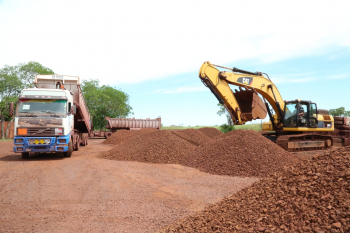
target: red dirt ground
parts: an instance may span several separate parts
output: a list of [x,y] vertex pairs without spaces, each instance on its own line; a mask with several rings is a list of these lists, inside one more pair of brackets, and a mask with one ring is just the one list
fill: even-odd
[[203,210],[206,205],[213,204],[258,180],[254,178],[243,178],[212,175],[179,165],[157,164],[151,164],[100,159],[95,156],[101,152],[109,150],[112,146],[102,144],[102,139],[91,139],[88,145],[73,153],[72,158],[63,158],[61,154],[31,155],[29,160],[22,160],[19,154],[12,153],[13,141],[0,142],[0,207],[1,211],[0,220],[1,232],[146,232],[154,232],[196,211]]

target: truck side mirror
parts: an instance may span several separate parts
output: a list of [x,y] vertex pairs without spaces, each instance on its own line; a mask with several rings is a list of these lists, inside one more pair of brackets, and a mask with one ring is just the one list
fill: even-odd
[[76,105],[72,105],[71,113],[74,115],[76,115]]
[[15,103],[11,102],[9,104],[9,115],[10,117],[14,116],[14,104]]

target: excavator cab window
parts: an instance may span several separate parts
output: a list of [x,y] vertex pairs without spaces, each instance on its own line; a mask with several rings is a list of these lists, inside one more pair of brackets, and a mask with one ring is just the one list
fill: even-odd
[[315,103],[305,102],[287,102],[285,106],[285,110],[284,127],[307,127],[316,128],[317,126],[317,108]]
[[298,117],[297,119],[298,103],[296,102],[285,103],[284,127],[298,127]]
[[318,123],[317,118],[317,107],[315,103],[310,103],[309,106],[309,122],[308,127],[313,128],[317,128]]
[[308,103],[299,103],[299,111],[297,117],[298,115],[298,119],[299,127],[309,127],[307,126],[308,122]]

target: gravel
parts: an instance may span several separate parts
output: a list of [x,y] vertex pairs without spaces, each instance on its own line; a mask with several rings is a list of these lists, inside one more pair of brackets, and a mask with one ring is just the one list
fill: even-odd
[[205,144],[209,141],[211,141],[213,140],[202,132],[198,130],[192,129],[187,129],[183,130],[171,131],[172,133],[181,138],[197,146]]
[[161,131],[157,130],[157,131],[149,133],[142,133],[129,138],[128,140],[125,140],[108,151],[101,154],[99,158],[104,158],[117,160],[124,161],[135,161],[151,163],[182,163],[188,153],[188,151],[197,147],[192,144],[168,131],[162,130]]
[[136,135],[147,134],[152,132],[159,131],[156,129],[152,129],[144,128],[146,129],[136,130],[119,130],[116,132],[112,134],[112,135],[102,142],[102,144],[118,144],[123,141],[126,140],[131,140],[129,139]]
[[197,129],[208,137],[214,139],[215,139],[220,136],[224,134],[219,130],[216,128],[209,127],[205,127],[203,128],[202,128]]
[[158,232],[314,232],[318,233],[329,232],[350,232],[350,172],[349,168],[350,160],[350,146],[336,150],[327,152],[322,155],[316,155],[310,160],[305,160],[280,172],[273,174],[231,196],[216,204],[209,207],[205,210],[184,219]]
[[257,132],[252,130],[234,130],[220,136],[215,140],[210,141],[192,150],[185,161],[184,165],[195,168],[208,173],[220,175],[240,176],[251,177],[265,177],[270,173],[283,169],[283,167],[292,164],[298,160],[296,156],[289,153]]
[[[211,174],[247,177],[266,177],[269,173],[281,170],[284,166],[292,164],[298,160],[295,156],[287,152],[255,131],[249,130],[236,130],[219,136],[215,133],[217,129],[213,128],[202,128],[202,130],[194,130],[172,131],[164,130],[145,133],[136,130],[134,135],[126,140],[125,139],[108,151],[99,156],[103,158],[124,161],[134,161],[152,163],[167,163],[180,164],[185,166],[192,167]],[[203,129],[207,132],[212,132],[212,137],[216,134],[217,140],[210,139],[202,133]],[[117,138],[114,141],[119,142]]]

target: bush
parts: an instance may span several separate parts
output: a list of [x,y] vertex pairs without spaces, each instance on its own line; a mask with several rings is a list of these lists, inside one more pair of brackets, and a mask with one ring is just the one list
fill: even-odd
[[230,132],[230,131],[234,130],[234,126],[232,125],[231,125],[224,124],[220,126],[219,129],[224,133]]

